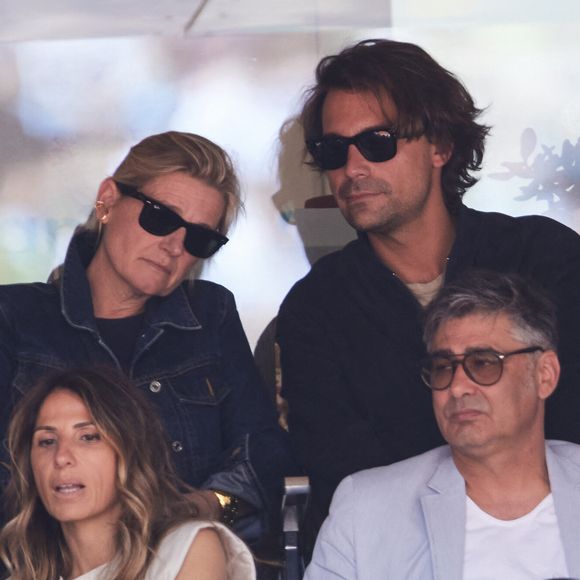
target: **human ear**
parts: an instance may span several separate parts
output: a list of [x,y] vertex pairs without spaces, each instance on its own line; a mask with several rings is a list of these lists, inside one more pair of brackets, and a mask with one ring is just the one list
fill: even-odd
[[538,395],[540,399],[545,400],[553,393],[557,386],[560,373],[560,364],[556,352],[552,350],[548,350],[541,353],[537,362],[538,386]]
[[449,160],[453,152],[453,144],[449,143],[440,142],[438,143],[432,143],[433,148],[432,159],[433,167],[443,167]]
[[97,203],[103,207],[107,209],[113,206],[117,202],[120,197],[120,193],[113,179],[109,177],[102,181],[99,187],[97,198]]

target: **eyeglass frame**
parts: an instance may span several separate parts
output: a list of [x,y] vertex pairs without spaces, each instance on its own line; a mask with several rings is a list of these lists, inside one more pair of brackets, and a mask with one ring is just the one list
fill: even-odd
[[[184,227],[186,231],[186,239],[189,231],[196,232],[202,231],[211,234],[217,245],[217,246],[209,255],[199,256],[190,251],[186,245],[186,240],[184,240],[184,248],[192,256],[203,259],[207,259],[213,255],[224,245],[229,241],[229,238],[217,231],[207,226],[186,221],[176,212],[161,202],[148,196],[135,187],[115,180],[115,184],[122,195],[136,199],[143,203],[143,208],[140,213],[138,219],[140,227],[149,234],[161,237],[169,235],[178,229]],[[157,206],[175,217],[176,220],[180,225],[170,232],[166,234],[157,234],[150,231],[142,225],[142,214],[146,206]]]
[[[482,387],[489,387],[498,383],[501,379],[503,375],[505,358],[520,354],[530,354],[536,352],[546,352],[545,348],[536,345],[527,347],[504,353],[499,352],[492,349],[477,349],[464,353],[447,355],[445,354],[431,354],[422,360],[421,365],[421,378],[430,390],[435,391],[445,391],[451,387],[458,366],[462,366],[464,372],[470,380]],[[490,383],[482,383],[477,380],[467,366],[465,362],[470,356],[484,353],[496,356],[500,366],[498,378]],[[452,367],[449,383],[444,387],[435,388],[430,383],[428,379],[431,373],[426,366],[428,362],[432,361],[436,357],[445,358],[449,360]]]
[[[324,135],[319,138],[306,140],[306,147],[313,159],[316,166],[325,171],[330,171],[338,169],[345,166],[348,160],[348,148],[353,144],[365,159],[373,163],[380,163],[388,161],[394,158],[397,153],[397,144],[398,136],[396,130],[391,127],[383,126],[378,127],[366,129],[351,137],[336,135]],[[380,132],[385,132],[389,134],[389,142],[392,143],[392,150],[386,158],[377,160],[369,159],[356,141],[360,141],[361,136],[371,133],[377,133]],[[324,167],[319,161],[320,157],[317,154],[317,150],[323,142],[333,140],[342,142],[346,144],[344,151],[344,162],[340,165],[336,167]]]

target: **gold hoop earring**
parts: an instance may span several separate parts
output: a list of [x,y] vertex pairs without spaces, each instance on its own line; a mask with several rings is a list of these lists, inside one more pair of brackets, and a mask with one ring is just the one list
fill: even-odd
[[[98,223],[97,232],[97,245],[102,237],[103,225],[108,221],[109,213],[109,209],[105,207],[105,203],[99,199],[95,204],[95,210],[96,218]],[[103,215],[99,216],[99,211],[104,210]]]
[[[99,222],[104,224],[108,221],[109,213],[109,209],[105,207],[105,203],[104,202],[99,200],[95,204],[95,210],[97,219]],[[102,209],[103,211],[102,215],[99,216],[99,213]]]

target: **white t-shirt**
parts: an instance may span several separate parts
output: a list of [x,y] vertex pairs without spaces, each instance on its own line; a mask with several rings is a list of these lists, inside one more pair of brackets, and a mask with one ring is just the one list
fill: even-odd
[[443,286],[445,273],[444,272],[431,281],[424,283],[410,283],[406,285],[413,294],[417,300],[424,308],[428,305]]
[[550,492],[530,513],[514,520],[499,520],[480,509],[469,497],[467,498],[466,525],[466,536],[463,580],[495,580],[500,579],[519,580],[540,580],[569,576],[554,506],[553,497]]
[[[146,580],[174,580],[182,566],[189,549],[197,534],[201,529],[208,528],[215,529],[219,535],[226,554],[228,580],[255,580],[256,574],[252,556],[245,544],[227,528],[219,523],[203,521],[191,521],[178,526],[163,538],[157,550],[157,554],[151,563],[146,575]],[[107,574],[107,563],[78,577],[74,580],[111,580]]]

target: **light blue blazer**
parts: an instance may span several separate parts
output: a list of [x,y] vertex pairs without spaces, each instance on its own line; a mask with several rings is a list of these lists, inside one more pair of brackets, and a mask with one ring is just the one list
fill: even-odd
[[[464,481],[454,465],[449,446],[442,446],[419,456],[388,466],[363,471],[345,478],[335,492],[329,515],[322,527],[317,540],[312,561],[306,572],[305,580],[462,580],[464,558],[466,494]],[[570,576],[580,578],[580,445],[549,440],[546,444],[547,467],[559,526]]]

